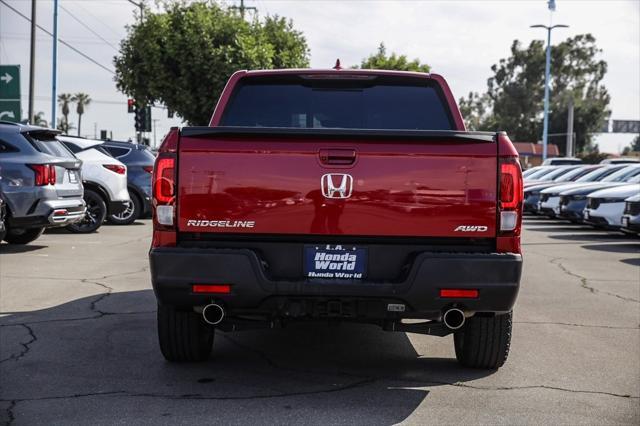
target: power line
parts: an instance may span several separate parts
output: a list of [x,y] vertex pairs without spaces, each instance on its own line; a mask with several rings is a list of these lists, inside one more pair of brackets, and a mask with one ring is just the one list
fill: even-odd
[[[62,44],[69,48],[83,57],[111,74],[115,74],[115,72],[109,68],[103,65],[97,61],[63,40],[59,38],[58,41]],[[8,8],[29,22],[31,22],[31,19],[16,9],[11,6],[4,0],[0,0],[0,3],[4,4]],[[37,24],[36,23],[37,28],[49,35],[53,37],[53,34],[44,28]]]
[[78,18],[72,13],[67,9],[64,6],[60,5],[59,7],[63,10],[69,15],[77,22],[97,37],[110,46],[115,50],[118,51],[117,47],[115,46],[104,38],[90,27]]
[[[90,16],[97,22],[112,33],[113,34],[118,37],[118,41],[119,40],[123,38],[123,36],[121,32],[114,29],[109,25],[105,23],[103,19],[99,18],[96,16],[82,5],[82,2],[78,2],[74,1],[75,7],[82,9],[86,14]],[[82,0],[85,1],[87,0]]]

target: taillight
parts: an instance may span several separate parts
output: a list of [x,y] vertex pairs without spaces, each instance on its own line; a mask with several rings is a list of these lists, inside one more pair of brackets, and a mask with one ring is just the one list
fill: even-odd
[[42,164],[33,164],[28,166],[35,172],[35,177],[34,181],[36,186],[55,185],[56,181],[56,170],[54,165]]
[[155,217],[159,225],[171,226],[174,224],[175,184],[175,156],[159,156],[156,162],[153,177],[153,192],[155,211]]
[[109,170],[118,174],[124,175],[126,172],[126,167],[122,165],[110,164],[106,164],[102,166]]
[[150,174],[153,173],[153,166],[144,166],[142,167],[144,171],[150,173]]
[[500,218],[500,232],[518,232],[520,223],[523,197],[523,183],[521,169],[517,158],[513,157],[502,158],[500,165],[500,194],[499,198]]
[[155,198],[159,204],[167,204],[173,202],[174,192],[174,171],[175,159],[171,157],[158,158],[154,178],[154,194]]

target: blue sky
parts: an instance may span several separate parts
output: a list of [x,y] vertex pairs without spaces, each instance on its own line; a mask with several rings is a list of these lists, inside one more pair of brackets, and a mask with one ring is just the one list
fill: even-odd
[[[511,42],[517,38],[524,43],[545,37],[544,31],[528,28],[532,24],[549,24],[550,16],[545,0],[450,0],[446,1],[316,0],[246,0],[246,5],[257,7],[259,15],[278,14],[293,19],[295,27],[304,32],[311,50],[312,67],[331,67],[339,57],[344,65],[356,64],[375,50],[382,40],[390,51],[395,51],[431,64],[433,71],[445,75],[458,99],[471,91],[483,91],[491,73],[490,66],[508,55]],[[584,32],[593,33],[610,68],[604,82],[612,96],[611,108],[615,119],[640,119],[640,0],[557,0],[557,10],[553,15],[553,22],[567,24],[572,27],[554,32],[555,41]],[[63,8],[59,13],[60,37],[111,69],[118,43],[126,34],[125,26],[134,22],[134,6],[124,0],[59,0]],[[112,75],[61,45],[59,51],[59,92],[88,92],[94,100],[83,117],[82,134],[92,137],[95,129],[112,129],[115,138],[124,139],[133,135],[133,116],[126,113],[126,97],[116,90]],[[23,111],[28,107],[26,101],[29,63],[29,24],[0,3],[0,63],[22,65]],[[39,31],[37,39],[36,111],[43,111],[46,118],[50,117],[52,38]],[[616,152],[628,144],[634,135],[602,135],[597,139],[603,151]],[[48,29],[52,29],[52,0],[38,0],[38,24]],[[156,121],[158,141],[171,125],[180,125],[179,119],[166,119],[166,111],[157,108],[153,114]],[[30,0],[3,0],[26,15],[30,14]],[[93,33],[78,23],[72,15],[91,28]],[[227,0],[226,5],[240,2]],[[78,121],[72,113],[72,122]]]

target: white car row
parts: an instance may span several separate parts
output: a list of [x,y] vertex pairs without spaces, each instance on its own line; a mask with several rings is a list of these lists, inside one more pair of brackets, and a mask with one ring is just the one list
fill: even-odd
[[544,215],[554,218],[565,219],[575,223],[585,223],[595,227],[621,231],[634,234],[640,233],[640,164],[609,164],[587,165],[543,166],[525,171],[525,212]]

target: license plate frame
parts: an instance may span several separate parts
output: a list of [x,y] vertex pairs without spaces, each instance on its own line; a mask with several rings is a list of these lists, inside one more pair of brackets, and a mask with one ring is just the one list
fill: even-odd
[[368,248],[349,245],[342,245],[338,244],[334,245],[319,244],[317,245],[305,245],[303,249],[303,272],[305,277],[311,279],[346,280],[360,280],[366,277],[368,261]]

